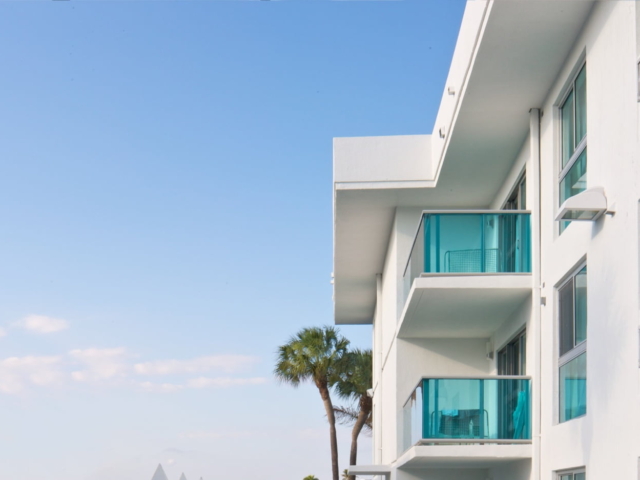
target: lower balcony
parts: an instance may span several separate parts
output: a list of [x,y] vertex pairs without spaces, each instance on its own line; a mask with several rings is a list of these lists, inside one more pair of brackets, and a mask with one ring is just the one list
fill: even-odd
[[479,467],[483,468],[506,461],[531,459],[531,436],[530,379],[522,376],[503,376],[482,378],[423,378],[404,406],[403,445],[405,452],[399,459],[398,467],[405,468],[443,467],[462,466],[470,468]]

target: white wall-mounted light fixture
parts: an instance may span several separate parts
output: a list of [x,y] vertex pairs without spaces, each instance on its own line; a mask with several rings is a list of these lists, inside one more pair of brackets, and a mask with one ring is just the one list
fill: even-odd
[[582,192],[567,199],[561,206],[555,218],[556,221],[595,221],[605,213],[614,213],[607,211],[607,200],[602,187],[593,187]]

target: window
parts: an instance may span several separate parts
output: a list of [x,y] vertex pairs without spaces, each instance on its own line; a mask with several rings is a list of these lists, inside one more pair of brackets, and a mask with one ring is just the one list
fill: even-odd
[[559,421],[563,422],[586,414],[586,351],[587,329],[587,268],[584,264],[567,280],[558,288],[559,307]]
[[558,473],[557,478],[559,480],[586,480],[586,474],[584,470],[585,469],[583,469],[575,471]]
[[526,210],[526,176],[523,174],[518,181],[513,191],[503,206],[503,210]]
[[[586,99],[586,65],[583,65],[571,84],[570,88],[560,108],[561,114],[562,145],[561,149],[560,188],[560,205],[569,198],[587,189],[586,188],[587,156]],[[563,221],[561,225],[561,232],[571,222]]]
[[526,371],[526,332],[522,330],[517,336],[498,352],[498,375],[525,375]]

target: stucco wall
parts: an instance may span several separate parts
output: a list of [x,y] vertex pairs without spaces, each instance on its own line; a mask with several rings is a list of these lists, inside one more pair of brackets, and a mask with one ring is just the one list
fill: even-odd
[[[639,449],[638,366],[638,202],[639,191],[638,174],[635,2],[598,2],[546,102],[541,123],[542,245],[542,295],[547,299],[541,315],[543,349],[542,362],[542,429],[541,466],[542,478],[550,478],[554,470],[586,465],[588,479],[637,478]],[[584,56],[587,64],[587,117],[588,153],[587,186],[603,186],[610,203],[615,205],[615,217],[608,216],[595,223],[573,223],[559,236],[558,225],[553,219],[558,206],[559,139],[557,102],[563,93],[567,81]],[[581,260],[587,258],[588,270],[587,415],[581,418],[558,424],[557,285]]]

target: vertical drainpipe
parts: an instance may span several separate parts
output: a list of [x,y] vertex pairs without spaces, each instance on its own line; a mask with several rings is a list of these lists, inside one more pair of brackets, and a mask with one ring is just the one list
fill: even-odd
[[378,382],[376,387],[378,398],[377,406],[375,414],[376,418],[374,433],[375,437],[374,448],[374,463],[378,464],[382,464],[382,413],[380,407],[383,388],[382,383],[383,358],[382,339],[382,274],[376,274],[376,306],[374,322],[375,324],[375,341],[377,360],[377,366]]
[[532,386],[531,390],[532,398],[532,440],[533,444],[532,479],[542,480],[541,461],[541,444],[542,440],[541,427],[541,383],[542,342],[541,270],[541,170],[540,137],[540,109],[535,108],[530,110],[530,143],[532,190],[534,198],[531,210],[532,298],[532,328],[534,335],[534,348],[535,356]]

